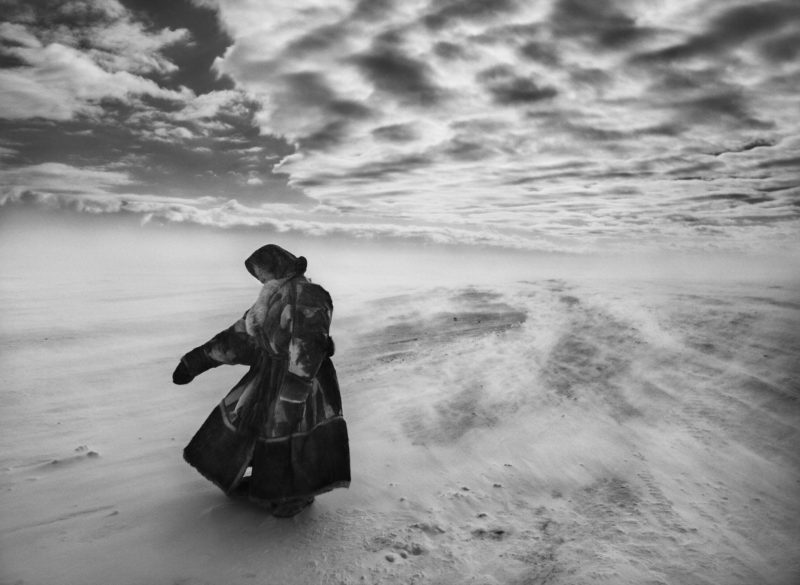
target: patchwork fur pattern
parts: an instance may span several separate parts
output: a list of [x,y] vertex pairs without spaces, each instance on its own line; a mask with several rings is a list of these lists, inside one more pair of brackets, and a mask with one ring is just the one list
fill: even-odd
[[[336,373],[329,356],[333,344],[328,335],[333,308],[330,296],[321,286],[312,283],[301,274],[290,273],[266,281],[254,305],[234,324],[182,358],[192,377],[221,364],[242,364],[250,366],[249,371],[215,409],[184,451],[186,460],[227,493],[235,491],[249,465],[254,469],[248,485],[250,498],[261,503],[289,501],[296,497],[309,497],[336,487],[346,487],[350,480],[348,438]],[[259,267],[256,253],[248,261],[248,269],[255,274],[272,273],[269,266]],[[270,258],[277,253],[273,250],[266,257]]]

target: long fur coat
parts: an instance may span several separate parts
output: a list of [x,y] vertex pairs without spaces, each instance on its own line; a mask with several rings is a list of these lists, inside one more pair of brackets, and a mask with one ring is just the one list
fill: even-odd
[[[291,274],[285,277],[266,281],[254,305],[230,327],[181,358],[191,376],[222,364],[245,364],[251,368],[212,412],[183,452],[185,460],[227,493],[240,492],[244,484],[249,498],[262,503],[274,504],[312,496],[335,488],[349,486],[350,474],[348,438],[336,373],[330,358],[334,347],[328,333],[334,304],[326,290],[300,275]],[[252,473],[243,484],[248,468]]]

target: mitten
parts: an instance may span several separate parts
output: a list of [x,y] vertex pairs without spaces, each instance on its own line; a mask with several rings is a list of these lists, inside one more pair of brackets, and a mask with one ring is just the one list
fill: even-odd
[[172,377],[173,383],[180,385],[187,384],[193,380],[194,376],[190,373],[188,368],[185,363],[181,361],[176,368],[173,373]]

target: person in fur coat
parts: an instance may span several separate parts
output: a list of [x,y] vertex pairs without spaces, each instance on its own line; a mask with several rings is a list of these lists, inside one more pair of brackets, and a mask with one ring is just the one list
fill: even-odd
[[256,250],[245,262],[246,269],[263,284],[256,303],[233,325],[183,356],[173,374],[173,383],[186,385],[202,372],[223,364],[245,364],[249,370],[212,412],[184,450],[184,459],[230,496],[241,495],[270,509],[273,515],[283,517],[292,516],[311,504],[317,494],[350,484],[350,471],[348,437],[336,372],[330,358],[333,354],[333,342],[329,335],[333,304],[328,291],[304,277],[307,261],[271,243]]

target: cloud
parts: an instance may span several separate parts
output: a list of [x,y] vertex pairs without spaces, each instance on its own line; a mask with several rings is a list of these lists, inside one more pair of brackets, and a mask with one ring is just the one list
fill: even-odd
[[[0,128],[10,147],[4,155],[13,172],[4,175],[4,187],[44,193],[99,193],[112,198],[121,192],[122,184],[105,184],[101,171],[126,177],[125,187],[134,192],[158,191],[170,195],[201,197],[210,193],[235,195],[245,201],[277,201],[290,199],[307,206],[311,201],[286,185],[286,177],[271,173],[274,163],[292,150],[280,137],[259,134],[256,117],[263,106],[239,90],[219,89],[206,81],[211,72],[187,78],[189,56],[184,52],[197,45],[192,33],[209,32],[212,52],[226,37],[220,34],[215,12],[191,7],[185,2],[173,3],[174,12],[187,18],[188,28],[168,27],[170,11],[152,12],[158,17],[151,21],[145,11],[134,13],[115,0],[96,0],[57,2],[49,0],[27,6],[17,4],[6,14],[12,21],[0,26],[0,38],[5,56],[16,58],[15,67],[0,70]],[[359,104],[333,103],[330,108],[352,117]],[[47,168],[63,171],[61,187],[47,175]],[[179,84],[182,79],[205,91],[199,94]],[[207,47],[195,50],[211,65]]]
[[678,61],[713,55],[717,56],[732,49],[740,49],[744,44],[753,42],[760,43],[758,53],[765,57],[781,62],[797,52],[784,45],[797,37],[797,28],[800,23],[800,6],[790,0],[739,5],[722,11],[711,20],[702,32],[691,36],[685,41],[637,56],[638,60],[656,62],[660,61],[669,62]]
[[795,62],[800,56],[800,31],[796,30],[791,30],[782,34],[777,34],[761,43],[759,50],[766,60],[776,62]]
[[182,101],[191,94],[186,90],[165,89],[146,74],[170,74],[176,67],[161,54],[162,49],[186,39],[186,30],[168,30],[146,31],[141,24],[132,21],[118,1],[97,1],[50,3],[37,7],[39,11],[17,11],[10,14],[21,21],[3,23],[0,32],[4,55],[15,60],[16,67],[0,70],[0,117],[9,119],[42,118],[66,120],[79,113],[94,114],[101,110],[98,101],[109,98],[121,100],[143,95],[162,99]]
[[639,27],[633,17],[625,12],[618,3],[611,0],[557,0],[554,5],[550,20],[554,32],[558,35],[564,35],[584,40],[594,47],[609,49],[622,48],[652,33],[653,32]]
[[106,193],[109,188],[127,185],[131,183],[130,177],[125,173],[101,168],[80,168],[58,163],[44,163],[17,168],[0,170],[0,182],[6,188],[16,188],[23,191],[37,191],[44,190],[63,191],[67,190],[74,193]]
[[513,12],[517,3],[513,0],[454,0],[446,3],[423,17],[423,21],[426,26],[435,30],[441,29],[453,23],[461,20],[474,21],[483,21]]
[[[481,215],[481,221],[439,222],[434,213],[423,223],[415,217],[382,220],[373,214],[363,215],[355,208],[345,212],[329,205],[312,208],[286,203],[247,205],[222,197],[183,198],[126,192],[131,180],[126,175],[103,169],[80,169],[59,165],[40,165],[0,177],[4,184],[15,183],[13,187],[3,189],[0,206],[31,205],[52,210],[65,210],[96,214],[137,214],[146,222],[187,223],[229,229],[248,227],[323,237],[335,235],[356,238],[396,238],[441,244],[491,246],[530,250],[588,252],[599,246],[626,249],[631,236],[648,237],[637,245],[641,250],[649,246],[674,246],[676,237],[692,239],[680,247],[699,248],[755,249],[763,242],[779,240],[789,243],[795,230],[797,188],[788,192],[778,189],[767,195],[750,192],[721,192],[704,195],[686,196],[692,187],[681,188],[684,212],[677,212],[675,206],[654,202],[651,209],[631,209],[625,202],[624,189],[615,189],[617,197],[604,201],[598,198],[562,200],[554,199],[524,201],[509,198],[494,206],[478,205],[472,212]],[[660,236],[652,238],[653,218],[661,225]]]
[[172,64],[168,73],[152,76],[160,85],[170,89],[189,88],[198,96],[215,91],[234,89],[234,82],[229,78],[218,75],[212,66],[215,59],[223,54],[233,41],[224,29],[219,21],[216,8],[195,0],[171,0],[167,5],[147,0],[124,0],[129,8],[130,18],[135,22],[143,22],[147,32],[166,31],[183,32],[183,37],[178,41],[164,46],[158,53]]
[[[193,100],[184,108],[167,112],[144,106],[133,108],[124,104],[117,111],[106,105],[99,119],[82,117],[62,122],[41,120],[19,121],[0,121],[0,133],[10,141],[5,163],[16,173],[40,164],[63,165],[73,168],[102,169],[123,173],[130,179],[129,191],[156,192],[177,196],[228,195],[249,202],[285,201],[292,200],[304,205],[311,205],[313,201],[287,186],[287,177],[273,174],[272,169],[277,159],[292,151],[286,143],[273,137],[259,135],[254,126],[257,106],[235,91],[215,100],[205,96],[202,103],[195,106]],[[71,175],[66,175],[62,186],[68,187]],[[27,183],[28,188],[37,189],[36,183]],[[262,184],[249,179],[257,177]]]
[[173,116],[177,120],[195,121],[210,120],[216,118],[223,113],[229,116],[242,117],[248,114],[247,98],[239,92],[231,90],[221,90],[200,95],[184,102],[183,107],[176,111]]
[[124,71],[135,73],[174,72],[177,67],[162,54],[164,50],[178,43],[188,41],[189,35],[187,30],[182,28],[171,28],[152,29],[133,19],[125,7],[115,0],[97,0],[67,1],[44,0],[31,4],[24,10],[17,4],[9,12],[10,22],[4,24],[0,30],[5,44],[19,42],[19,36],[23,35],[27,41],[18,43],[26,47],[40,47],[54,44],[67,46],[82,52],[103,68],[111,72]]
[[3,22],[0,25],[0,39],[6,47],[21,47],[34,48],[41,47],[41,43],[36,36],[29,31],[25,25],[17,23]]
[[95,113],[99,111],[98,101],[104,98],[126,99],[129,95],[145,95],[166,99],[182,100],[187,94],[163,89],[153,82],[125,71],[109,72],[103,69],[81,52],[61,44],[52,44],[45,47],[17,49],[14,53],[26,62],[26,66],[12,69],[0,70],[0,117],[14,119],[37,117],[65,120],[78,113]]
[[530,40],[519,46],[519,53],[524,57],[533,61],[540,62],[548,65],[555,66],[560,63],[560,57],[553,43],[547,43],[536,40]]
[[492,246],[508,248],[558,251],[562,249],[546,237],[534,238],[505,234],[492,230],[474,230],[440,226],[428,226],[368,221],[335,221],[328,217],[317,219],[307,213],[298,214],[296,209],[283,205],[265,205],[255,208],[244,206],[234,200],[225,201],[215,198],[189,200],[148,195],[131,194],[123,197],[106,197],[99,195],[83,195],[22,190],[0,195],[0,206],[29,205],[53,211],[71,211],[94,214],[117,214],[122,213],[140,215],[143,222],[186,223],[225,229],[246,228],[259,228],[281,233],[288,232],[317,237],[341,236],[359,239],[376,239],[391,238],[438,244]]
[[434,105],[443,99],[445,92],[433,80],[433,75],[428,65],[422,61],[407,56],[395,49],[387,47],[382,47],[353,57],[353,61],[374,86],[389,96],[397,99],[407,104],[425,106]]
[[760,120],[751,113],[748,101],[743,94],[736,89],[725,91],[714,91],[676,105],[688,116],[688,121],[694,124],[714,123],[721,120],[744,125],[753,128],[770,128],[774,125],[767,121]]
[[[98,199],[156,193],[188,196],[180,208],[170,201],[149,211],[155,218],[232,226],[256,224],[319,233],[351,233],[457,241],[497,245],[587,250],[598,244],[633,245],[645,241],[668,246],[784,246],[798,230],[797,181],[800,133],[797,50],[792,43],[800,36],[796,2],[772,0],[733,3],[722,0],[641,3],[628,0],[458,1],[296,0],[291,3],[219,0],[212,3],[220,22],[207,24],[215,40],[202,62],[216,55],[213,71],[230,85],[213,86],[210,75],[181,91],[186,51],[201,41],[189,19],[184,34],[163,19],[146,26],[112,1],[108,12],[83,14],[80,31],[101,26],[110,40],[81,48],[75,32],[54,21],[46,32],[21,16],[2,28],[7,54],[25,62],[22,68],[2,70],[3,75],[25,75],[2,86],[13,90],[4,103],[10,116],[48,115],[51,126],[30,120],[15,127],[0,119],[11,164],[54,163],[120,173],[131,182],[88,192]],[[115,44],[128,29],[142,58]],[[112,168],[92,144],[102,140],[117,161]],[[64,60],[55,72],[47,69],[45,50]],[[291,208],[261,213],[261,204],[291,204]],[[44,194],[48,190],[20,182],[15,188]],[[187,198],[191,194],[215,197],[200,205]],[[79,145],[82,151],[71,158],[65,144]]]
[[364,20],[372,22],[377,21],[384,18],[392,12],[395,4],[395,0],[357,0],[354,8],[352,12],[352,18],[356,20]]
[[540,87],[530,78],[518,76],[507,66],[496,66],[480,72],[477,77],[478,81],[484,84],[496,103],[503,105],[524,104],[548,99],[556,96],[558,92],[554,87]]
[[308,32],[290,42],[285,49],[286,54],[295,55],[302,55],[321,52],[329,49],[347,38],[347,29],[340,23],[333,24],[323,25]]
[[763,169],[777,169],[784,168],[794,170],[800,169],[800,155],[796,156],[783,158],[776,158],[758,163],[758,168]]
[[372,130],[372,135],[379,139],[394,142],[408,142],[414,140],[419,136],[413,124],[394,124],[378,127]]

